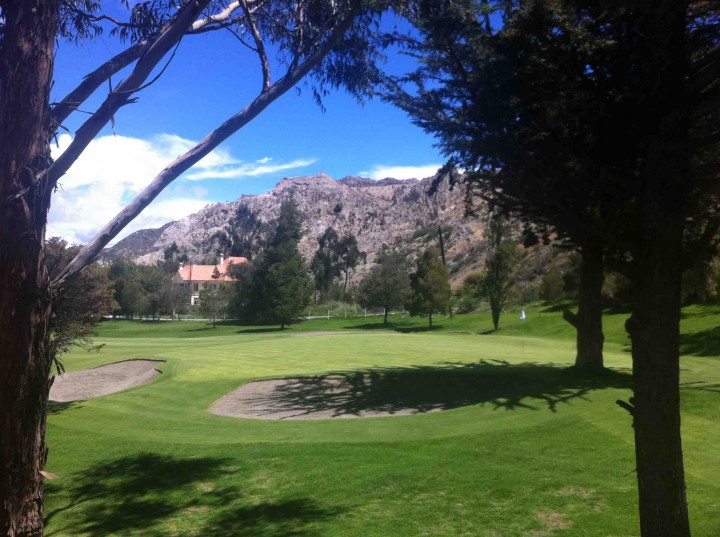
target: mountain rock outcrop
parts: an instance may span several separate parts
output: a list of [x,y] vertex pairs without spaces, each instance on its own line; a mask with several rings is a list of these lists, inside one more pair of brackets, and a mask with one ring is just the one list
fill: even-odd
[[372,266],[377,252],[384,246],[406,250],[411,257],[429,245],[439,246],[439,236],[442,229],[446,258],[454,282],[466,273],[477,268],[482,262],[482,244],[485,207],[476,208],[476,216],[467,217],[464,190],[461,186],[450,188],[448,178],[443,178],[433,196],[427,194],[434,178],[402,181],[388,178],[379,181],[357,177],[335,180],[324,174],[284,179],[268,194],[242,196],[236,201],[211,205],[199,212],[155,230],[145,230],[132,234],[105,253],[105,259],[120,255],[147,264],[163,259],[165,249],[175,243],[191,262],[212,262],[222,254],[252,256],[262,249],[283,200],[294,199],[303,219],[303,237],[300,244],[301,253],[309,261],[317,249],[317,238],[329,227],[334,228],[338,235],[353,234],[357,240],[359,249],[367,254],[366,264],[357,268],[355,280]]

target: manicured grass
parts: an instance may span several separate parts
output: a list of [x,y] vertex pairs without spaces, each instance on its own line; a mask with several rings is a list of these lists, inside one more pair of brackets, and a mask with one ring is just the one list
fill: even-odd
[[[606,317],[606,362],[614,370],[597,378],[585,378],[566,368],[574,358],[574,333],[557,312],[531,307],[524,322],[515,311],[503,316],[500,331],[492,333],[489,314],[434,318],[438,329],[425,331],[426,320],[394,317],[388,330],[379,318],[312,320],[279,332],[275,327],[243,327],[221,323],[216,329],[202,323],[145,323],[110,320],[102,325],[97,342],[106,344],[99,353],[74,352],[64,360],[70,371],[128,358],[161,358],[163,375],[152,384],[102,398],[51,407],[48,430],[50,453],[47,469],[61,476],[47,485],[48,535],[98,535],[379,536],[626,536],[639,535],[631,419],[614,401],[629,398],[630,362],[621,314]],[[720,534],[720,363],[714,330],[720,323],[720,309],[688,308],[683,323],[683,428],[689,498],[694,535],[713,536]],[[346,409],[445,406],[449,411],[386,418],[297,421],[240,420],[212,415],[206,410],[216,400],[250,379],[334,373],[352,375],[358,372],[373,380],[371,390],[354,403],[332,401],[332,396],[310,391],[302,395],[304,404],[341,404]],[[338,332],[330,335],[304,335],[313,331]]]

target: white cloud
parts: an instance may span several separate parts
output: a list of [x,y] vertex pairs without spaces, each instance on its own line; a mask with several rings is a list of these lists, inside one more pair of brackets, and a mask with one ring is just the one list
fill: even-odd
[[[92,141],[84,152],[59,183],[59,190],[54,196],[49,218],[47,237],[60,236],[72,243],[86,243],[112,218],[124,208],[169,163],[195,145],[194,141],[172,134],[161,134],[149,140],[120,136],[104,136]],[[210,202],[207,188],[178,181],[170,186],[118,235],[114,242],[139,229],[159,226],[198,211]],[[265,157],[253,162],[244,162],[233,158],[226,150],[216,149],[199,161],[183,178],[187,180],[222,179],[258,176],[310,165],[318,159],[297,159],[290,162],[270,164],[271,158]],[[71,135],[63,134],[58,138],[58,146],[53,148],[53,157],[57,158],[72,142]]]
[[234,166],[216,166],[189,173],[185,176],[187,180],[196,181],[210,179],[235,179],[243,177],[255,177],[308,166],[318,161],[314,158],[310,159],[296,159],[287,163],[277,164],[267,164],[272,159],[265,157],[255,162],[247,163],[240,163]]
[[[94,140],[59,183],[59,190],[54,196],[49,218],[47,237],[60,236],[72,243],[85,243],[130,201],[171,161],[194,144],[190,141],[174,135],[161,135],[151,140],[145,140],[120,136],[105,136]],[[115,240],[119,239],[138,229],[158,226],[200,210],[210,202],[207,198],[208,190],[200,188],[184,188],[180,186],[163,193],[132,222]],[[203,168],[233,164],[234,160],[224,150],[215,150],[196,165]],[[57,157],[73,140],[68,134],[59,136],[58,147],[53,147],[53,156]]]
[[434,176],[442,165],[440,164],[425,164],[427,165],[409,166],[397,166],[375,165],[371,170],[358,172],[358,175],[375,179],[393,178],[401,180],[412,179],[422,179],[427,177]]

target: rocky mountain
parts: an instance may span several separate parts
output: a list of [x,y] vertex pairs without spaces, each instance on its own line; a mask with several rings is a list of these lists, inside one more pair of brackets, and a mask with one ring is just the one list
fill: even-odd
[[447,261],[453,281],[459,281],[464,274],[477,268],[481,261],[484,208],[478,208],[478,216],[467,218],[465,214],[465,199],[462,187],[451,189],[445,177],[434,195],[427,195],[433,178],[403,181],[388,178],[380,181],[357,177],[335,180],[324,174],[283,179],[269,194],[244,196],[235,201],[211,205],[199,212],[157,229],[136,232],[105,252],[105,258],[120,256],[148,264],[163,259],[165,249],[175,243],[191,262],[211,263],[221,254],[253,256],[262,248],[283,200],[294,199],[303,218],[303,237],[299,248],[309,262],[317,249],[317,238],[330,226],[341,236],[349,233],[356,236],[359,248],[368,255],[366,264],[358,268],[355,281],[372,266],[376,254],[384,245],[406,250],[411,257],[429,245],[439,245],[439,230],[442,230]]
[[103,258],[112,258],[119,257],[132,259],[136,259],[141,256],[156,251],[155,245],[164,231],[175,223],[174,221],[166,224],[159,228],[140,230],[129,235],[117,243],[111,248],[103,253]]

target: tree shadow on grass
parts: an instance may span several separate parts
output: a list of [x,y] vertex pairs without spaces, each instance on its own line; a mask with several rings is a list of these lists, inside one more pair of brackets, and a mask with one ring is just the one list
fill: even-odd
[[706,357],[716,357],[720,356],[720,327],[714,327],[709,329],[680,335],[680,353],[683,355],[692,355]]
[[497,360],[485,360],[473,364],[448,362],[440,365],[390,368],[376,368],[360,371],[330,373],[325,376],[298,379],[292,382],[279,385],[263,400],[254,401],[276,412],[293,412],[294,416],[328,411],[333,415],[359,415],[378,412],[391,414],[401,412],[422,413],[480,404],[491,404],[496,409],[514,410],[520,408],[539,410],[543,408],[556,412],[559,405],[584,398],[593,391],[608,388],[631,388],[631,374],[608,370],[593,375],[563,366],[532,363],[513,364]]
[[[193,534],[279,537],[283,535],[311,535],[305,526],[310,522],[339,514],[338,510],[325,508],[306,498],[267,502],[251,505],[243,501],[242,481],[244,477],[231,460],[219,458],[176,458],[148,453],[120,458],[88,469],[66,481],[46,482],[46,493],[62,498],[60,505],[46,514],[45,522],[51,526],[44,532],[47,536],[78,534],[103,535],[119,535],[138,534],[146,536],[158,536],[170,534],[168,526],[174,516],[185,518],[197,515],[197,527],[193,527]],[[229,481],[232,485],[218,486]]]
[[209,325],[210,326],[207,325],[196,328],[190,328],[183,331],[186,332],[194,332],[205,331],[214,330],[216,327]]
[[65,411],[74,408],[81,408],[82,406],[81,401],[60,402],[54,401],[48,401],[48,415],[53,415],[60,414]]
[[366,330],[370,331],[375,330],[383,330],[392,331],[396,330],[400,327],[396,324],[392,322],[388,322],[386,325],[381,322],[376,322],[374,323],[368,323],[357,325],[349,325],[342,328],[345,330]]
[[207,532],[203,535],[227,535],[237,537],[308,537],[321,534],[306,525],[342,514],[343,510],[335,508],[327,509],[308,499],[300,499],[275,502],[269,502],[254,506],[231,509],[213,518],[212,522],[207,527]]
[[680,388],[683,389],[702,391],[720,394],[720,384],[703,381],[692,381],[688,382],[680,382]]
[[288,331],[288,328],[281,329],[280,327],[265,327],[261,328],[252,328],[242,329],[235,332],[241,334],[259,334],[279,332]]
[[384,324],[381,322],[377,323],[369,323],[358,325],[345,326],[344,329],[351,330],[378,330],[393,331],[401,333],[419,333],[433,331],[442,329],[442,325],[438,324],[434,324],[432,328],[426,325],[420,326],[406,326],[391,322]]

